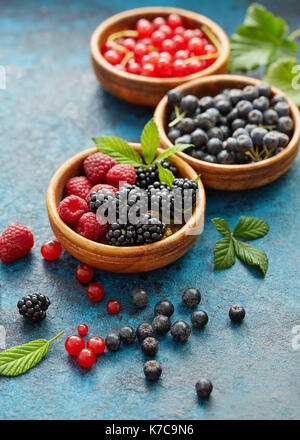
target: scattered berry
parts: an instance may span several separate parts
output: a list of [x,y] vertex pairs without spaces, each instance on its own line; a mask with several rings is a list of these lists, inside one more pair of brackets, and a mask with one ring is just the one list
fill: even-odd
[[174,312],[174,305],[168,300],[160,300],[155,306],[154,311],[155,315],[164,315],[170,317]]
[[159,342],[153,337],[147,337],[142,341],[141,346],[141,348],[144,354],[153,358],[158,351],[159,346]]
[[106,180],[108,184],[113,186],[115,187],[119,187],[123,185],[125,183],[132,185],[135,183],[136,177],[136,173],[135,169],[132,165],[124,164],[118,164],[114,166],[108,171],[108,172],[106,176]]
[[139,308],[143,308],[147,306],[149,302],[150,299],[148,293],[145,289],[141,288],[135,288],[131,293],[131,300],[134,305]]
[[191,331],[191,329],[189,325],[184,321],[176,321],[171,327],[171,333],[175,341],[179,341],[181,342],[185,341],[189,338]]
[[213,389],[213,386],[210,380],[203,378],[198,381],[195,386],[196,392],[199,397],[205,399],[209,397]]
[[90,350],[95,354],[102,354],[105,350],[106,345],[104,340],[100,337],[98,337],[94,336],[94,337],[89,338],[87,342],[86,347]]
[[191,316],[191,322],[194,327],[198,329],[200,329],[204,327],[207,324],[208,320],[208,316],[206,312],[202,310],[198,310],[194,312],[193,312]]
[[84,368],[88,368],[92,367],[95,363],[96,361],[96,357],[94,353],[91,350],[87,349],[82,349],[77,356],[77,361],[80,366]]
[[124,344],[128,345],[132,344],[135,340],[136,339],[136,335],[135,331],[132,327],[128,326],[124,326],[120,328],[119,335],[120,339]]
[[105,342],[106,346],[109,351],[117,351],[119,350],[121,341],[119,335],[114,334],[110,334],[106,336]]
[[108,172],[111,168],[118,163],[111,157],[100,152],[98,152],[88,156],[84,161],[83,166],[86,174],[91,183],[95,185],[99,183],[105,183],[106,176]]
[[81,264],[76,267],[75,274],[77,280],[82,283],[85,284],[89,283],[93,278],[94,276],[94,269],[91,267],[85,264]]
[[157,381],[161,375],[162,371],[162,369],[161,365],[158,361],[152,360],[148,361],[144,364],[144,373],[147,380],[152,381]]
[[152,323],[152,327],[155,333],[160,335],[164,335],[170,330],[171,326],[171,322],[168,316],[162,315],[157,315],[154,319]]
[[143,323],[138,326],[136,331],[136,335],[140,342],[144,340],[144,339],[148,337],[152,337],[154,335],[154,331],[152,326],[150,324],[146,323]]
[[182,300],[184,304],[191,308],[195,307],[200,303],[201,299],[201,295],[199,290],[195,288],[189,288],[185,290],[183,295],[182,296]]
[[231,320],[235,322],[239,322],[243,320],[245,316],[245,310],[242,306],[238,305],[234,305],[236,306],[232,306],[229,311],[229,316]]
[[92,184],[87,177],[83,176],[77,176],[71,178],[67,181],[65,189],[66,193],[66,196],[73,195],[75,195],[85,200],[87,196],[92,188]]
[[76,232],[80,235],[90,240],[98,241],[105,236],[109,228],[109,224],[103,220],[104,221],[100,223],[95,213],[89,212],[82,215],[79,220],[78,224],[76,228]]
[[50,304],[51,304],[49,298],[44,295],[37,293],[38,294],[33,294],[25,296],[20,300],[18,301],[17,305],[20,314],[29,320],[33,322],[41,322],[46,316],[46,312]]
[[88,331],[88,326],[85,324],[80,324],[77,328],[77,330],[79,334],[79,335],[83,336],[87,335]]
[[45,259],[49,261],[53,261],[59,258],[61,254],[62,250],[62,246],[61,245],[58,241],[50,240],[44,243],[41,248],[41,253],[44,258]]
[[78,355],[85,347],[85,342],[81,336],[77,335],[72,335],[67,338],[65,342],[65,348],[67,352],[71,355]]
[[101,301],[104,297],[104,289],[102,285],[98,283],[91,283],[87,288],[86,294],[87,292],[87,297],[93,302],[97,302]]
[[0,237],[0,260],[5,263],[9,263],[28,254],[33,246],[34,244],[34,240],[33,235],[29,229],[25,226],[18,224],[12,224],[5,229],[2,233]]
[[72,195],[65,198],[60,202],[59,207],[59,214],[62,220],[68,225],[72,227],[76,225],[83,214],[87,213],[89,210],[88,205],[85,200],[75,195]]
[[110,300],[107,304],[107,309],[108,313],[113,314],[118,314],[122,309],[122,307],[120,303],[116,300]]

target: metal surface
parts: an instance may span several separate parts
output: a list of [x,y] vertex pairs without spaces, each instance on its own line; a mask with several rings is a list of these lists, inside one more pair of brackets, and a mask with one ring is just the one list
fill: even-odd
[[[151,110],[133,106],[114,99],[102,90],[91,69],[88,44],[90,34],[100,21],[124,8],[121,0],[101,1],[14,1],[0,3],[0,64],[6,67],[7,82],[5,90],[0,90],[0,165],[0,230],[14,221],[31,227],[36,243],[31,255],[10,265],[0,264],[0,325],[5,326],[7,348],[37,338],[50,338],[63,329],[66,336],[75,332],[78,324],[88,323],[90,334],[104,336],[125,323],[136,327],[141,321],[152,321],[154,304],[161,298],[170,298],[177,308],[173,319],[189,319],[190,311],[181,304],[181,294],[186,287],[195,286],[200,288],[203,298],[201,306],[209,314],[209,322],[205,331],[194,331],[187,344],[174,344],[170,335],[162,339],[157,359],[163,363],[162,379],[156,384],[146,384],[143,374],[144,357],[137,343],[114,354],[105,354],[91,370],[83,371],[64,351],[64,337],[53,343],[47,356],[36,368],[17,378],[0,378],[0,419],[106,419],[155,418],[198,419],[299,418],[299,351],[292,348],[292,328],[299,323],[299,185],[299,157],[288,173],[272,185],[257,190],[235,193],[207,192],[207,212],[205,230],[192,250],[171,266],[148,274],[120,275],[98,271],[96,279],[105,286],[106,296],[104,302],[94,305],[85,297],[85,288],[74,279],[75,260],[65,252],[57,262],[47,263],[40,255],[40,245],[52,236],[46,213],[45,194],[48,181],[57,167],[72,155],[92,145],[91,137],[100,134],[114,134],[136,142],[143,126],[151,116]],[[241,214],[259,216],[269,222],[271,227],[269,234],[255,243],[269,254],[270,266],[265,279],[239,262],[230,270],[213,273],[213,246],[219,236],[209,220],[217,215],[226,218],[233,227]],[[242,20],[249,1],[184,1],[185,8],[201,12],[215,20],[230,34]],[[49,296],[52,302],[47,319],[40,325],[30,325],[17,313],[16,304],[19,297],[32,292],[42,292]],[[275,14],[281,14],[289,23],[292,30],[298,27],[299,1],[265,1]],[[151,295],[151,305],[143,311],[137,313],[129,299],[130,290],[137,285],[147,288]],[[211,378],[215,388],[209,401],[199,403],[195,395],[194,384],[202,376]],[[235,303],[241,303],[246,309],[246,319],[241,326],[232,325],[228,318],[228,308]],[[107,315],[105,303],[112,298],[120,300],[124,310],[117,316]],[[140,2],[128,0],[126,8],[144,6]],[[183,6],[182,0],[163,3],[174,6]],[[159,1],[149,1],[146,5],[159,5]]]

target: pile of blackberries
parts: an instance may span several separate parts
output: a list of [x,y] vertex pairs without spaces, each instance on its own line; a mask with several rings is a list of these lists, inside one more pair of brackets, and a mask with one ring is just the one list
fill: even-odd
[[167,135],[173,144],[192,144],[184,152],[197,159],[212,163],[229,164],[243,164],[261,161],[279,153],[288,145],[294,130],[294,124],[290,114],[289,104],[283,95],[272,95],[270,85],[262,82],[255,86],[249,85],[241,89],[225,89],[215,97],[205,96],[200,99],[193,95],[182,96],[181,92],[174,90],[168,92],[169,115]]

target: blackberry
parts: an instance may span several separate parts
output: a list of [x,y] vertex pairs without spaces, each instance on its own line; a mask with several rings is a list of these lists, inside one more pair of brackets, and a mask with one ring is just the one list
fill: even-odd
[[152,323],[152,327],[154,332],[159,335],[165,335],[170,330],[171,326],[171,322],[168,316],[162,315],[160,314],[155,317]]
[[91,193],[90,196],[89,203],[89,207],[90,211],[96,213],[98,209],[102,207],[103,205],[107,206],[107,210],[106,208],[103,213],[106,217],[108,214],[109,207],[113,207],[113,209],[116,205],[116,198],[114,194],[111,191],[107,190],[102,190],[100,191]]
[[141,346],[141,348],[144,354],[151,357],[155,356],[158,351],[159,346],[159,342],[155,338],[151,337],[147,337],[142,341]]
[[229,316],[231,320],[235,322],[239,322],[243,320],[245,316],[245,310],[242,306],[236,305],[234,306],[232,306],[229,311]]
[[193,312],[191,316],[191,322],[194,327],[198,329],[200,329],[204,327],[207,324],[208,320],[208,316],[206,312],[202,310],[198,310],[194,312]]
[[136,339],[136,335],[135,331],[132,327],[128,326],[124,326],[120,328],[119,335],[120,339],[124,344],[128,345],[132,344],[135,340]]
[[119,335],[111,333],[112,334],[108,334],[105,340],[105,342],[106,346],[109,351],[117,351],[119,350],[121,341]]
[[[116,209],[118,217],[120,223],[128,222],[132,224],[136,221],[136,217],[145,214],[148,210],[148,197],[146,191],[134,185],[126,184],[115,194],[116,200]],[[130,217],[134,217],[132,222]]]
[[210,380],[203,378],[198,381],[195,386],[196,392],[199,397],[205,399],[209,397],[213,389],[213,386]]
[[173,218],[174,212],[174,196],[170,187],[168,187],[165,183],[155,182],[151,185],[148,188],[149,209],[153,212],[159,213],[162,218],[166,217],[169,221],[169,218]]
[[116,246],[131,246],[136,244],[136,231],[134,226],[129,224],[123,224],[116,222],[111,224],[109,229],[106,235],[107,240],[109,245]]
[[184,321],[177,321],[172,325],[171,329],[171,333],[175,341],[179,341],[182,342],[186,341],[189,337],[191,333],[191,329],[189,325]]
[[158,241],[162,239],[166,230],[166,225],[157,218],[149,214],[145,214],[137,223],[135,227],[136,237],[136,244],[138,245],[149,244]]
[[157,315],[164,315],[170,317],[174,312],[174,306],[171,301],[167,300],[161,300],[155,305],[154,310],[154,314]]
[[199,304],[201,300],[201,295],[199,290],[195,288],[189,288],[185,290],[182,296],[182,300],[185,305],[192,308]]
[[[159,180],[159,173],[158,169],[157,164],[154,164],[153,166],[148,169],[141,167],[136,168],[136,180],[135,185],[143,189],[147,189],[149,185],[153,184],[154,182]],[[162,160],[158,162],[164,167],[164,168],[169,170],[173,173],[175,177],[178,176],[178,171],[175,165],[174,165],[170,162],[167,160]],[[191,143],[190,140],[186,143]],[[177,143],[179,142],[175,140],[173,140]]]
[[178,178],[173,181],[172,189],[174,196],[174,202],[176,206],[176,201],[179,195],[182,199],[182,209],[186,211],[195,205],[197,199],[197,195],[198,185],[196,181],[185,178]]
[[141,288],[135,288],[131,293],[131,300],[135,306],[139,308],[143,308],[146,307],[149,302],[150,299],[148,293],[145,289]]
[[137,327],[136,334],[139,340],[139,341],[143,341],[145,339],[154,335],[154,331],[152,326],[148,323],[142,323]]
[[50,304],[51,304],[49,298],[44,295],[38,293],[36,294],[28,295],[23,297],[22,299],[18,301],[17,305],[20,314],[29,320],[33,322],[39,322],[46,318],[46,312]]
[[148,361],[144,364],[144,373],[147,380],[152,381],[157,381],[161,375],[162,371],[162,369],[161,365],[158,361],[152,360]]

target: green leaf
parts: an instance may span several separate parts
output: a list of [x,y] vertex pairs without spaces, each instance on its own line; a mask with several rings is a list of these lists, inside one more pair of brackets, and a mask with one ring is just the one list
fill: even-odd
[[235,261],[235,255],[233,243],[231,236],[226,236],[216,242],[214,253],[214,270],[221,270],[226,269],[234,265]]
[[142,166],[143,161],[140,155],[124,140],[118,137],[114,136],[101,136],[92,138],[96,144],[98,151],[109,155],[117,160],[117,162],[129,164],[135,166]]
[[158,129],[156,123],[151,119],[145,126],[142,133],[141,138],[141,144],[143,157],[145,162],[148,164],[152,163],[153,160],[156,154],[157,149],[159,146],[159,142],[160,144]]
[[156,158],[154,162],[155,163],[161,160],[164,160],[169,157],[183,151],[187,148],[193,146],[192,144],[175,144],[174,146],[167,149],[162,153],[158,156]]
[[173,182],[175,178],[174,174],[169,170],[164,168],[160,163],[157,163],[158,168],[159,172],[159,178],[161,183],[165,183],[169,186],[172,186]]
[[264,76],[263,80],[268,82],[272,85],[278,88],[288,95],[299,108],[300,106],[300,69],[296,58],[283,58],[285,59],[280,59],[269,66]]
[[220,218],[214,218],[213,220],[212,218],[212,223],[213,223],[217,231],[224,235],[231,235],[231,231],[229,226],[225,220]]
[[24,373],[38,364],[45,356],[48,352],[50,343],[59,337],[63,332],[62,332],[51,340],[39,339],[32,341],[28,343],[5,350],[0,353],[0,375],[5,376],[17,376]]
[[235,251],[238,257],[246,264],[250,266],[254,266],[260,269],[264,277],[265,276],[268,268],[268,259],[266,254],[262,251],[256,247],[248,243],[242,242],[238,240],[234,240],[234,245]]
[[267,65],[273,62],[280,57],[296,57],[298,46],[296,42],[283,37],[288,33],[288,27],[283,19],[276,17],[262,6],[254,3],[248,9],[244,24],[238,28],[231,38],[231,53],[229,63],[229,70],[232,71],[240,70],[245,71],[255,69],[259,66],[263,65]]
[[261,219],[257,217],[251,216],[241,216],[235,228],[233,233],[234,237],[246,239],[250,240],[260,238],[264,236],[268,233],[269,229],[268,223]]

